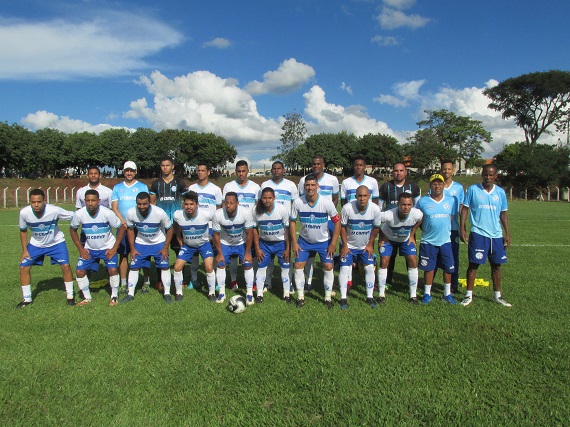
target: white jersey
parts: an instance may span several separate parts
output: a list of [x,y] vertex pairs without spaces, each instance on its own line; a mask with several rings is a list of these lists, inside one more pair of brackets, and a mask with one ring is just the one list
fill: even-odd
[[165,242],[166,240],[166,231],[172,226],[172,222],[165,211],[161,208],[157,206],[151,205],[149,214],[146,218],[141,215],[137,207],[130,208],[127,213],[126,222],[128,228],[137,228],[137,234],[135,243],[146,245],[152,245]]
[[275,202],[272,211],[267,213],[262,213],[261,215],[255,214],[255,219],[259,234],[260,240],[271,242],[285,241],[285,235],[288,231],[289,223],[289,216],[290,212],[288,208]]
[[252,212],[250,209],[239,206],[237,208],[236,214],[233,218],[229,218],[225,208],[217,210],[214,217],[212,225],[214,232],[220,233],[220,239],[221,243],[227,246],[234,246],[243,245],[246,241],[246,229],[255,228],[255,223],[252,216]]
[[390,241],[397,242],[403,242],[407,241],[410,235],[410,232],[414,225],[423,219],[423,214],[418,208],[412,208],[407,217],[403,220],[400,219],[398,215],[398,208],[394,208],[382,213],[384,217],[382,221],[384,223],[381,229],[383,233]]
[[30,244],[39,248],[45,248],[50,247],[65,241],[64,233],[58,228],[58,220],[71,220],[74,213],[50,204],[45,204],[44,211],[41,217],[36,216],[31,206],[27,206],[21,209],[19,216],[19,227],[21,231],[25,231],[29,228],[31,232]]
[[76,195],[76,201],[75,208],[79,209],[85,206],[85,192],[91,189],[95,190],[99,193],[100,205],[111,209],[112,193],[112,189],[108,188],[100,183],[97,187],[93,188],[87,185],[78,189]]
[[205,243],[209,242],[209,226],[215,214],[215,211],[211,211],[208,207],[203,209],[199,207],[194,217],[189,217],[187,213],[183,210],[177,210],[174,214],[174,222],[178,224],[181,230],[184,244],[190,247],[197,248],[201,246]]
[[228,192],[233,192],[237,193],[239,205],[247,208],[253,211],[256,203],[259,198],[260,186],[256,183],[250,180],[243,186],[239,185],[236,180],[226,183],[223,189],[223,194],[224,198]]
[[354,176],[343,180],[340,190],[340,199],[347,202],[351,202],[356,199],[356,193],[359,186],[363,185],[368,188],[370,193],[371,199],[379,199],[379,191],[378,182],[373,178],[364,174],[362,181],[357,181]]
[[286,207],[290,211],[292,202],[299,197],[299,194],[296,185],[291,181],[287,179],[282,179],[281,183],[276,183],[272,180],[265,181],[261,186],[262,190],[267,187],[272,188],[275,193],[275,201],[280,204]]
[[71,227],[77,229],[81,226],[82,230],[86,237],[85,248],[92,250],[106,250],[112,248],[116,241],[115,237],[112,232],[111,227],[116,229],[121,226],[121,222],[114,212],[103,206],[99,206],[97,213],[92,217],[85,206],[77,211],[76,211],[71,222]]
[[[331,200],[333,196],[339,193],[339,184],[338,179],[334,176],[327,173],[323,173],[323,176],[318,180],[319,188],[318,192],[325,198]],[[305,177],[302,177],[299,183],[298,187],[299,191],[299,195],[305,195],[304,187]]]
[[290,221],[296,221],[298,217],[301,224],[301,228],[299,232],[299,236],[308,243],[320,243],[328,241],[329,237],[328,226],[328,222],[329,216],[333,221],[338,220],[338,213],[332,201],[320,195],[319,195],[314,205],[310,205],[305,196],[302,196],[293,202],[292,207]]
[[221,189],[216,185],[210,182],[208,182],[205,186],[201,186],[197,183],[193,184],[189,187],[189,191],[195,191],[198,195],[198,203],[200,209],[209,209],[214,213],[217,209],[217,207],[222,205],[223,198]]
[[380,207],[370,201],[364,213],[360,212],[356,200],[344,205],[341,212],[341,226],[346,227],[347,245],[349,249],[364,249],[368,244],[373,228],[380,228],[383,216]]

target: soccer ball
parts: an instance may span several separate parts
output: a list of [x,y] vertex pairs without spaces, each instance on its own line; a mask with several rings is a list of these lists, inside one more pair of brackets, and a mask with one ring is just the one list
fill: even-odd
[[239,295],[235,295],[230,298],[228,305],[228,310],[231,312],[236,314],[241,313],[246,310],[246,301],[244,297]]

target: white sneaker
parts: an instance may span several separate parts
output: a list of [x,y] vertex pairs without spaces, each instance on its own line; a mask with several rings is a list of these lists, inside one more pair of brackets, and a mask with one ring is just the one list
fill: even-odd
[[473,300],[474,299],[470,296],[466,297],[459,303],[463,306],[467,306],[471,304]]
[[217,299],[216,302],[217,303],[224,303],[226,299],[226,298],[225,294],[220,294]]
[[501,297],[493,299],[495,302],[506,307],[510,307],[513,305],[507,302]]
[[246,298],[246,304],[247,306],[254,305],[255,303],[255,301],[253,295],[247,295]]

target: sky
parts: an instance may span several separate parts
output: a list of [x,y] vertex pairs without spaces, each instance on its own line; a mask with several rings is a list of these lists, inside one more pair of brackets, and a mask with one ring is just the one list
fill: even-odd
[[[382,133],[394,136],[402,143],[419,128],[416,123],[426,117],[424,110],[444,109],[480,120],[493,137],[493,143],[484,145],[486,159],[501,151],[506,144],[524,140],[523,131],[487,107],[489,100],[481,92],[508,78],[532,72],[555,69],[570,70],[570,57],[568,53],[570,1],[566,0],[286,0],[218,1],[78,0],[5,0],[0,14],[0,120],[35,130],[49,127],[69,133],[85,131],[98,132],[111,128],[184,129],[221,135],[238,150],[238,159],[248,159],[254,168],[268,165],[271,157],[277,154],[285,113],[300,112],[307,124],[308,134],[347,132],[359,135]],[[557,134],[540,139],[545,143],[555,143],[561,136]]]

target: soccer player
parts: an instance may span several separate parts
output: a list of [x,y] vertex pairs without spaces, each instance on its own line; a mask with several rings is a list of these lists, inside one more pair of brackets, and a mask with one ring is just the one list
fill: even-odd
[[378,281],[379,295],[377,301],[381,304],[386,302],[386,298],[385,291],[388,272],[388,268],[392,254],[399,251],[400,255],[405,257],[406,263],[408,267],[408,274],[410,302],[413,304],[419,304],[417,297],[417,285],[418,279],[417,256],[415,235],[410,234],[412,229],[423,217],[423,213],[419,210],[413,207],[414,203],[413,197],[411,193],[404,192],[399,194],[397,207],[383,212],[382,225],[379,241],[380,265],[378,272]]
[[216,277],[219,288],[217,303],[223,303],[226,298],[225,292],[226,266],[232,256],[237,256],[244,267],[244,277],[247,290],[246,301],[248,305],[254,304],[253,293],[254,273],[253,269],[251,251],[253,239],[253,229],[255,225],[252,215],[252,210],[248,207],[240,206],[238,202],[238,195],[234,192],[229,191],[225,196],[223,208],[216,211],[213,221],[213,227],[214,235],[213,240],[217,253],[215,261],[217,266]]
[[[127,235],[131,252],[131,259],[128,280],[128,295],[118,302],[125,303],[134,300],[135,291],[139,275],[139,268],[150,268],[151,258],[154,258],[155,264],[160,271],[161,280],[164,287],[164,300],[168,303],[172,302],[170,293],[171,287],[171,277],[169,265],[169,248],[173,233],[172,222],[164,210],[150,204],[150,196],[148,192],[139,192],[136,197],[136,207],[130,208],[126,215],[127,227]],[[176,301],[182,300],[177,296]]]
[[[421,195],[421,191],[417,184],[407,179],[408,172],[404,163],[402,162],[396,162],[393,166],[393,180],[383,183],[379,190],[379,204],[383,209],[385,211],[397,207],[398,198],[399,194],[406,192],[412,194],[414,202],[414,206],[419,200]],[[397,251],[393,251],[387,270],[387,285],[392,284],[393,272],[397,255]],[[408,264],[407,268],[411,268]]]
[[211,302],[216,300],[215,291],[216,279],[213,267],[213,250],[210,241],[209,227],[214,216],[215,212],[208,208],[202,208],[199,204],[199,195],[195,192],[190,190],[183,195],[183,209],[179,210],[174,213],[174,222],[178,225],[176,234],[180,247],[174,267],[174,282],[176,289],[176,301],[182,300],[183,290],[183,267],[189,261],[194,259],[195,255],[201,255],[203,260],[208,286],[208,298]]
[[266,281],[267,267],[273,263],[273,258],[277,255],[279,264],[281,268],[281,278],[283,285],[283,298],[287,303],[291,303],[290,296],[290,281],[289,277],[290,265],[290,246],[289,223],[290,209],[276,202],[276,198],[275,191],[270,187],[265,187],[262,191],[260,200],[258,202],[255,210],[254,217],[257,227],[254,231],[254,246],[256,250],[256,255],[259,261],[258,269],[256,273],[257,291],[256,302],[260,303],[263,302],[263,295],[264,285]]
[[[112,196],[111,208],[124,225],[126,222],[126,218],[128,210],[137,206],[136,197],[139,192],[148,192],[148,187],[143,183],[136,180],[137,166],[133,161],[126,161],[123,167],[124,181],[114,186]],[[128,240],[125,234],[118,249],[119,257],[120,292],[127,292],[128,256],[131,250]],[[144,279],[143,292],[148,292],[149,282],[148,273]]]
[[[212,213],[221,208],[223,198],[221,189],[216,185],[209,181],[211,170],[210,166],[203,162],[199,162],[197,166],[197,173],[198,181],[188,188],[198,194],[198,201],[200,209],[209,209]],[[198,267],[199,261],[197,253],[192,259],[191,272],[191,280],[187,285],[187,289],[192,289],[198,285]],[[210,237],[213,237],[212,225],[210,222]]]
[[420,199],[416,206],[423,214],[423,219],[413,227],[410,234],[414,236],[417,228],[422,227],[422,233],[420,245],[420,269],[424,271],[424,295],[421,303],[428,304],[431,300],[431,290],[436,265],[440,265],[443,269],[444,289],[443,301],[452,304],[457,304],[451,293],[451,275],[455,269],[450,237],[451,229],[451,221],[455,211],[455,200],[451,197],[445,196],[443,192],[444,184],[444,177],[440,174],[433,174],[430,178],[430,193]]
[[112,194],[112,190],[100,183],[101,172],[97,166],[89,166],[87,176],[89,181],[87,185],[78,189],[76,193],[76,202],[75,207],[79,209],[85,206],[85,192],[90,189],[98,190],[100,203],[103,207],[111,208]]
[[[262,183],[261,188],[266,188],[268,187],[273,189],[275,193],[275,202],[286,207],[290,213],[292,202],[299,197],[298,189],[294,182],[285,178],[284,179],[285,167],[281,161],[276,161],[272,164],[272,168],[271,170],[272,176],[271,180],[266,181]],[[270,262],[267,268],[265,287],[271,290],[271,280],[273,272],[274,263]]]
[[[295,258],[295,284],[298,292],[297,307],[304,307],[304,292],[305,280],[304,267],[311,252],[318,253],[323,264],[324,274],[325,305],[330,309],[334,307],[331,299],[334,279],[333,266],[333,258],[340,231],[340,217],[333,202],[318,193],[319,185],[317,177],[313,174],[309,174],[304,179],[304,195],[293,202],[290,220],[291,245]],[[328,225],[329,217],[334,225],[333,235],[329,242],[329,234]],[[296,221],[298,217],[300,221],[300,229],[298,241],[296,234]]]
[[[224,187],[222,192],[224,197],[226,196],[228,192],[233,192],[237,194],[239,205],[250,210],[250,211],[253,216],[253,211],[257,202],[259,195],[261,189],[258,184],[248,179],[249,170],[247,161],[243,160],[239,160],[236,164],[235,172],[236,174],[236,180],[228,182]],[[230,266],[231,286],[231,290],[238,290],[237,275],[237,258],[233,256]],[[218,285],[221,286],[221,285],[218,281]]]
[[[85,305],[90,303],[92,299],[89,287],[89,279],[86,273],[90,270],[97,271],[100,259],[104,261],[108,271],[111,290],[110,306],[117,305],[118,292],[120,280],[118,270],[118,259],[117,250],[126,231],[126,227],[122,224],[120,219],[108,208],[101,205],[98,190],[90,189],[85,192],[84,198],[86,206],[76,211],[71,222],[70,233],[72,239],[79,252],[79,257],[76,268],[76,275],[78,287],[82,292],[85,299],[76,305]],[[84,246],[77,231],[81,228],[86,237]],[[113,235],[112,228],[117,229],[117,238]]]
[[463,242],[467,241],[466,221],[469,215],[471,230],[468,240],[468,255],[469,265],[467,271],[467,290],[461,305],[466,306],[472,303],[473,295],[473,289],[476,276],[479,265],[484,264],[488,257],[491,267],[492,280],[494,289],[494,301],[506,307],[511,307],[510,303],[506,302],[501,296],[501,280],[502,276],[501,265],[507,262],[506,249],[510,246],[511,238],[507,211],[508,207],[506,195],[503,189],[495,184],[498,176],[495,164],[486,164],[482,170],[482,183],[470,186],[464,199],[460,225],[460,237]]
[[444,194],[455,199],[455,208],[456,214],[453,215],[451,226],[451,241],[454,260],[455,271],[452,274],[452,280],[451,285],[452,293],[458,293],[459,263],[460,238],[459,237],[459,220],[463,205],[464,195],[464,191],[463,187],[460,183],[453,181],[453,177],[455,170],[453,160],[445,160],[441,162],[441,174],[444,178]]
[[[62,271],[68,305],[75,305],[72,272],[70,266],[68,253],[63,232],[58,227],[58,220],[70,220],[73,216],[73,212],[68,211],[50,204],[45,204],[45,193],[40,189],[32,189],[29,194],[29,205],[21,209],[19,216],[19,224],[22,252],[20,260],[20,282],[24,299],[15,307],[20,308],[32,304],[31,279],[31,269],[33,265],[43,265],[44,256],[49,256],[52,264],[59,264]],[[31,235],[29,243],[28,242],[28,229],[30,229]]]
[[378,307],[374,300],[373,295],[375,279],[374,264],[374,242],[378,234],[381,223],[381,209],[375,204],[370,202],[370,191],[366,185],[362,185],[357,188],[355,195],[356,199],[344,205],[341,212],[341,225],[340,236],[343,243],[341,251],[341,265],[339,275],[339,283],[341,296],[340,309],[348,309],[347,296],[348,282],[354,261],[362,263],[364,267],[366,290],[366,302],[372,308]]
[[[330,199],[335,207],[335,209],[338,204],[339,184],[338,179],[334,176],[325,172],[324,173],[325,165],[324,157],[319,154],[313,157],[312,164],[313,175],[317,178],[319,195],[326,199]],[[315,256],[316,254],[312,253],[307,260],[305,266],[306,288],[307,292],[311,290]],[[299,195],[303,195],[305,192],[304,185],[306,177],[302,177],[298,185]],[[329,237],[332,237],[334,230],[334,225],[329,218],[328,225]]]

